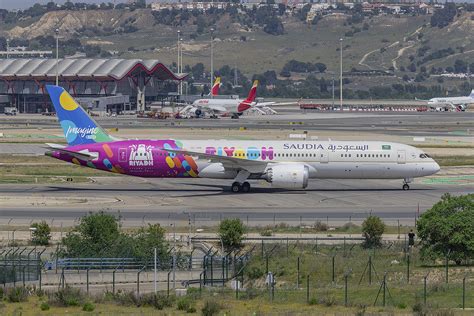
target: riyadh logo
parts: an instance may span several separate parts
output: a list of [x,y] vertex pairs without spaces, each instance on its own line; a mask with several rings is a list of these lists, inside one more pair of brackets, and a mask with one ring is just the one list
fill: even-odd
[[139,144],[138,146],[136,145],[131,145],[130,148],[131,150],[129,158],[129,166],[153,166],[152,146],[147,146],[143,144]]

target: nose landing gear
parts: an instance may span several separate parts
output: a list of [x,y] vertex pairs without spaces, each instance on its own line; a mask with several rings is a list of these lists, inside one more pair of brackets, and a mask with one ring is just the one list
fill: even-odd
[[410,189],[409,183],[410,183],[414,180],[411,178],[405,178],[404,181],[402,188],[402,189],[406,191]]

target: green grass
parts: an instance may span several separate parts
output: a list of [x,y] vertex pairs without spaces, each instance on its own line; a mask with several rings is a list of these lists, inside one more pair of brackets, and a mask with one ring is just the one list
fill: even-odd
[[433,159],[435,159],[438,164],[443,167],[450,166],[465,166],[474,165],[474,156],[470,155],[471,156],[465,155],[467,156],[434,156],[433,154]]

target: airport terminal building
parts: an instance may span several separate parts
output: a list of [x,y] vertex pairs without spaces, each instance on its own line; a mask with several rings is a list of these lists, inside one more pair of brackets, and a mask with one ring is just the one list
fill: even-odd
[[57,62],[53,59],[36,58],[34,59],[0,59],[0,113],[2,113],[5,107],[16,107],[19,112],[32,113],[52,112],[52,107],[45,86],[49,84],[55,84],[57,74],[59,81],[59,85],[66,89],[86,107],[95,112],[103,112],[138,111],[145,110],[145,102],[163,100],[172,96],[176,97],[176,86],[178,82],[184,79],[187,75],[174,73],[166,66],[157,60],[123,59],[61,59]]

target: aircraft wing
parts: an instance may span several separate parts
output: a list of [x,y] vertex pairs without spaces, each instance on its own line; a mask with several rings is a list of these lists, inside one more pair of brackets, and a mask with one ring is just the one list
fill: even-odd
[[267,106],[274,105],[278,106],[285,105],[294,105],[298,104],[299,101],[285,102],[276,102],[270,101],[268,102],[259,102],[254,105],[257,106]]
[[204,109],[207,109],[219,112],[228,112],[228,110],[224,107],[216,105],[202,105],[200,106]]
[[84,160],[90,161],[94,160],[98,158],[98,153],[90,152],[88,150],[78,151],[80,152],[73,151],[66,149],[66,147],[62,145],[49,143],[46,143],[47,147],[44,148],[60,152],[66,154],[70,155],[79,159]]
[[206,159],[212,162],[216,162],[221,163],[227,169],[232,169],[239,170],[244,169],[251,173],[261,173],[265,171],[268,162],[246,159],[248,158],[243,158],[223,156],[198,152],[190,151],[182,149],[170,149],[162,148],[162,150],[177,154],[181,154],[191,156],[196,156],[202,159]]

